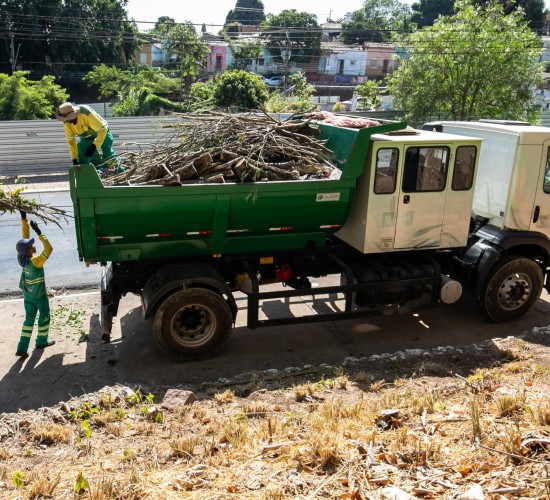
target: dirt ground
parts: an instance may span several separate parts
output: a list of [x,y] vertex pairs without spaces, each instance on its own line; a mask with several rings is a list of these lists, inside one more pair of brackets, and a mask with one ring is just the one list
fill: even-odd
[[[372,499],[459,498],[464,499],[550,498],[550,326],[542,325],[513,335],[453,345],[399,349],[367,355],[341,356],[338,363],[322,363],[316,355],[313,363],[249,369],[243,364],[234,368],[231,376],[212,378],[181,377],[180,383],[158,384],[158,379],[142,376],[148,383],[126,383],[119,366],[123,342],[104,345],[87,336],[97,330],[97,320],[86,306],[93,297],[52,298],[55,327],[64,355],[54,350],[20,363],[14,360],[0,383],[0,398],[9,391],[14,400],[4,401],[9,408],[21,402],[7,387],[17,387],[21,394],[32,389],[16,381],[48,377],[50,386],[82,386],[99,370],[113,383],[43,407],[0,413],[0,498],[152,498],[249,499],[309,498]],[[2,305],[3,325],[20,323],[16,302]],[[125,342],[139,334],[137,326],[121,326]],[[12,347],[16,334],[3,339],[3,352]],[[437,330],[437,315],[422,318]],[[178,370],[159,358],[157,368]],[[180,401],[167,400],[173,390],[179,391]],[[66,368],[72,357],[78,361],[73,369]],[[147,356],[155,360],[153,347]]]

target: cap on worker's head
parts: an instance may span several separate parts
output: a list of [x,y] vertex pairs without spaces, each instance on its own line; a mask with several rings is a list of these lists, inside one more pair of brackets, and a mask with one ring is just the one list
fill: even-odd
[[55,113],[56,118],[61,121],[64,122],[72,120],[76,118],[80,112],[80,107],[73,104],[69,102],[65,102],[58,107]]
[[21,239],[17,242],[16,247],[17,252],[19,256],[17,256],[19,264],[23,267],[28,263],[28,249],[34,244],[35,240],[33,237],[29,239]]

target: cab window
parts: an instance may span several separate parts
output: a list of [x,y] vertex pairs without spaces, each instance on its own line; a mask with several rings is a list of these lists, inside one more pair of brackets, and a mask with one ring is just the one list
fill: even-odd
[[548,148],[545,172],[543,189],[545,193],[550,194],[550,148]]
[[477,148],[474,146],[461,146],[457,148],[452,183],[452,189],[456,191],[469,190],[472,188],[474,177],[474,172],[477,152]]
[[378,150],[376,164],[376,172],[374,184],[374,194],[390,194],[395,191],[398,159],[399,151],[395,148],[383,148]]
[[402,188],[404,192],[431,192],[444,190],[446,182],[450,152],[449,147],[412,147],[407,149],[405,156]]

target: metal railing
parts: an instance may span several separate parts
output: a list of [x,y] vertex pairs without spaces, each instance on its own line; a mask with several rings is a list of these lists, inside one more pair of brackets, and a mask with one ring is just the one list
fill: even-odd
[[[70,167],[72,165],[62,123],[56,120],[30,120],[26,121],[0,121],[0,176],[5,177],[45,174],[67,174]],[[114,137],[114,149],[117,154],[127,151],[134,151],[148,149],[155,143],[163,140],[165,134],[161,126],[168,121],[166,117],[121,117],[108,119],[109,127]]]

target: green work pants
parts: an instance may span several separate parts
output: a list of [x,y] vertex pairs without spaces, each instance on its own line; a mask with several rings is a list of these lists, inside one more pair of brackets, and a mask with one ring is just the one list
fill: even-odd
[[37,313],[38,313],[38,332],[35,343],[36,347],[47,346],[50,322],[50,314],[49,299],[47,294],[40,298],[34,298],[24,292],[24,306],[26,315],[23,324],[20,339],[17,348],[17,352],[27,352],[28,350]]
[[106,136],[106,138],[101,146],[102,154],[102,158],[96,149],[91,157],[86,156],[86,151],[93,143],[95,139],[89,138],[81,138],[78,144],[78,164],[92,164],[97,167],[100,166],[107,168],[109,165],[108,160],[114,157],[115,153],[112,147],[113,141],[113,137],[109,129]]

